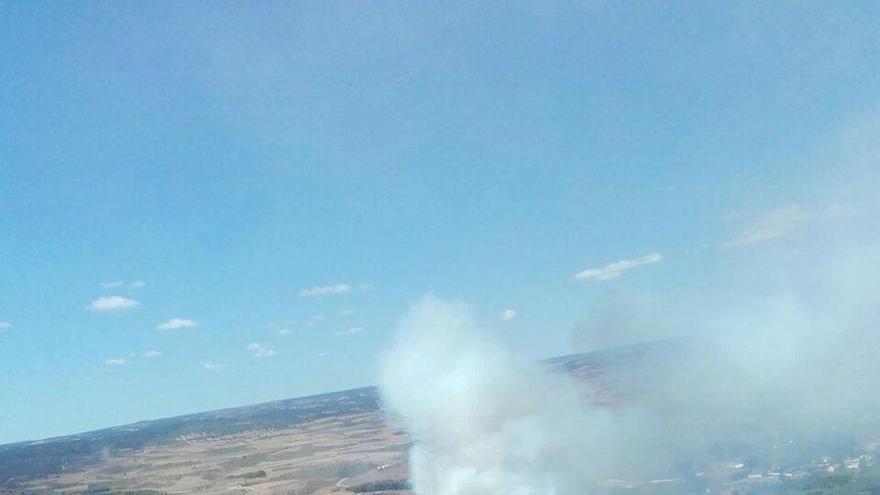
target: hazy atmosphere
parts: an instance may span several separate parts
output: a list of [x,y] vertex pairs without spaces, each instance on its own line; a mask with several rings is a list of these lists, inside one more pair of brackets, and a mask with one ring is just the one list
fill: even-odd
[[[0,3],[0,493],[139,489],[149,493],[328,493],[414,490],[417,495],[569,495],[589,489],[608,495],[669,495],[670,482],[695,495],[879,495],[874,455],[880,435],[880,143],[880,7],[875,3],[735,2],[714,4],[584,2],[440,3],[122,2]],[[819,473],[852,473],[846,493],[833,491]],[[177,457],[202,465],[178,473]]]

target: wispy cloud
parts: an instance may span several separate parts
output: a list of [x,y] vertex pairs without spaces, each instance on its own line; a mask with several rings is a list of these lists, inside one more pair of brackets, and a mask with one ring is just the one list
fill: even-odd
[[278,353],[273,349],[269,348],[269,347],[259,343],[253,342],[247,345],[247,350],[251,352],[254,357],[259,358],[263,358],[275,356]]
[[805,224],[811,220],[811,215],[798,206],[785,206],[765,213],[747,222],[733,238],[727,242],[727,246],[744,246],[787,237],[795,233]]
[[139,306],[139,302],[135,300],[120,296],[104,296],[96,299],[89,305],[89,309],[96,311],[115,311],[129,309]]
[[287,328],[283,328],[276,331],[277,335],[282,336],[287,336],[291,334],[292,333],[291,329]]
[[512,320],[516,318],[518,314],[515,310],[511,309],[507,309],[502,313],[501,317],[501,321],[508,321]]
[[127,283],[124,281],[118,280],[110,281],[102,282],[99,284],[103,289],[108,290],[123,288],[127,288],[129,290],[136,290],[145,287],[145,282],[141,280],[137,280]]
[[129,360],[125,358],[112,358],[105,361],[105,365],[110,366],[120,366],[129,364]]
[[203,368],[207,370],[215,373],[219,373],[223,371],[227,366],[227,365],[219,363],[208,361],[201,361],[200,364]]
[[362,332],[365,329],[362,327],[351,327],[347,329],[335,332],[335,336],[341,337],[354,335]]
[[326,295],[341,294],[350,292],[352,288],[350,284],[334,284],[336,285],[318,286],[304,289],[299,292],[299,297],[314,297]]
[[158,358],[163,356],[163,352],[156,350],[148,350],[148,351],[143,352],[142,357],[146,359],[153,359]]
[[640,266],[657,263],[662,260],[661,254],[655,252],[638,258],[627,260],[621,260],[610,263],[602,267],[583,270],[575,275],[575,280],[584,280],[605,281],[617,278],[625,272]]
[[754,217],[741,226],[740,230],[725,245],[731,247],[746,246],[789,237],[804,228],[807,224],[819,220],[846,220],[857,216],[861,212],[856,208],[838,204],[829,206],[820,212],[816,213],[811,213],[797,205],[784,206],[761,214]]
[[0,321],[0,332],[1,332],[11,327],[13,325],[9,322],[5,321]]
[[177,330],[181,329],[190,328],[198,326],[198,322],[190,319],[182,318],[173,318],[158,325],[157,325],[156,329],[163,331]]

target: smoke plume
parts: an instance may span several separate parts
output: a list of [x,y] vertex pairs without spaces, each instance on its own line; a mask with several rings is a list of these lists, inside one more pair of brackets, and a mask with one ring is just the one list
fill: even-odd
[[589,407],[584,397],[585,388],[561,374],[550,374],[534,364],[519,362],[480,329],[466,306],[429,297],[414,305],[400,324],[397,339],[386,357],[382,378],[382,392],[386,408],[408,428],[415,441],[410,457],[412,483],[418,495],[517,495],[582,493],[585,485],[605,475],[616,461],[612,446],[621,438],[615,419],[606,411]]

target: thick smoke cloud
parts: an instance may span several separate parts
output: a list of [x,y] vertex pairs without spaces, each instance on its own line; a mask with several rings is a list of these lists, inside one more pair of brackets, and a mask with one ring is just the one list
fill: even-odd
[[382,378],[382,392],[386,408],[408,428],[414,440],[410,458],[412,483],[418,495],[515,495],[583,493],[583,486],[607,475],[617,460],[615,447],[622,438],[618,421],[607,411],[590,407],[585,399],[585,388],[564,375],[545,372],[534,363],[520,363],[482,331],[466,306],[427,297],[414,306],[400,324],[397,339],[386,357]]

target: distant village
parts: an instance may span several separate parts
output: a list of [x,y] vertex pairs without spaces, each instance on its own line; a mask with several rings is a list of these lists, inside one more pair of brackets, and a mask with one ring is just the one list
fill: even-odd
[[775,495],[779,494],[830,495],[880,495],[880,466],[875,459],[878,454],[878,441],[865,444],[859,449],[859,453],[841,457],[822,456],[802,465],[784,467],[763,467],[751,466],[741,461],[726,461],[713,463],[683,477],[654,479],[640,482],[615,479],[606,481],[605,486],[610,494],[619,495],[630,493],[657,495],[702,494],[709,495]]

